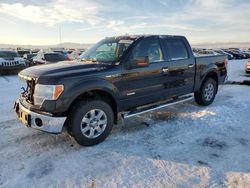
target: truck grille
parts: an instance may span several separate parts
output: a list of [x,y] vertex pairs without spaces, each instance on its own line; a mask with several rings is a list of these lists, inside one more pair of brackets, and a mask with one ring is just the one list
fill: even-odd
[[4,67],[9,66],[15,66],[19,65],[19,62],[17,61],[11,61],[7,62],[2,62],[2,66],[6,66]]
[[35,80],[31,79],[33,80],[28,80],[26,81],[27,85],[27,87],[22,89],[25,91],[23,91],[22,95],[23,99],[24,97],[28,103],[33,104],[34,104],[34,99],[33,97],[35,89]]

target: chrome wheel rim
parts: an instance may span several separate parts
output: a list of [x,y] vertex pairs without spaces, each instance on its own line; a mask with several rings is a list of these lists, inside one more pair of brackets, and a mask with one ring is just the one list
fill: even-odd
[[107,125],[107,117],[106,113],[102,110],[98,109],[93,109],[91,110],[85,114],[81,122],[81,131],[84,136],[91,139],[96,138],[102,134],[105,130]]
[[206,101],[210,101],[213,97],[214,93],[214,85],[210,83],[206,85],[208,86],[205,87],[205,92],[204,97]]

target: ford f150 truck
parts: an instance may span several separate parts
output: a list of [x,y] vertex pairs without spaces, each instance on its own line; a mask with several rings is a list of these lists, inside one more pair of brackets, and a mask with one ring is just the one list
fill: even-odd
[[218,90],[218,85],[225,81],[227,74],[227,57],[223,55],[198,57],[194,57],[190,46],[186,38],[181,36],[151,35],[142,35],[140,36],[124,36],[107,38],[99,42],[81,55],[79,60],[62,62],[28,68],[19,73],[19,77],[24,80],[27,84],[20,97],[15,103],[14,108],[19,119],[27,126],[53,133],[60,133],[64,126],[80,145],[89,146],[97,144],[105,140],[111,131],[112,127],[120,120],[153,110],[192,99],[193,97],[198,104],[206,106],[213,102]]

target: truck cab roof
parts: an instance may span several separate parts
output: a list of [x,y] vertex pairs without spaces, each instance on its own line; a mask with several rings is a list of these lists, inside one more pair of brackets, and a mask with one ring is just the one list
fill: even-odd
[[141,38],[154,37],[167,38],[165,37],[172,38],[185,38],[184,36],[176,35],[157,35],[147,34],[144,34],[140,35],[126,35],[116,36],[110,37],[106,37],[106,39],[128,39],[135,40]]

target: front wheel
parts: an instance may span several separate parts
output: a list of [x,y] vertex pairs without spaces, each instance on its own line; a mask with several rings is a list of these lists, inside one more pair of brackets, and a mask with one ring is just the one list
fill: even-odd
[[103,141],[107,138],[111,131],[113,126],[114,118],[114,114],[112,108],[106,102],[99,100],[92,100],[94,101],[79,102],[75,107],[69,118],[68,126],[70,126],[71,131],[72,135],[79,144],[85,146],[91,146],[99,143]]
[[207,106],[211,104],[214,100],[217,92],[217,84],[215,80],[211,78],[208,78],[202,85],[199,91],[195,92],[195,99],[196,103],[203,106]]

